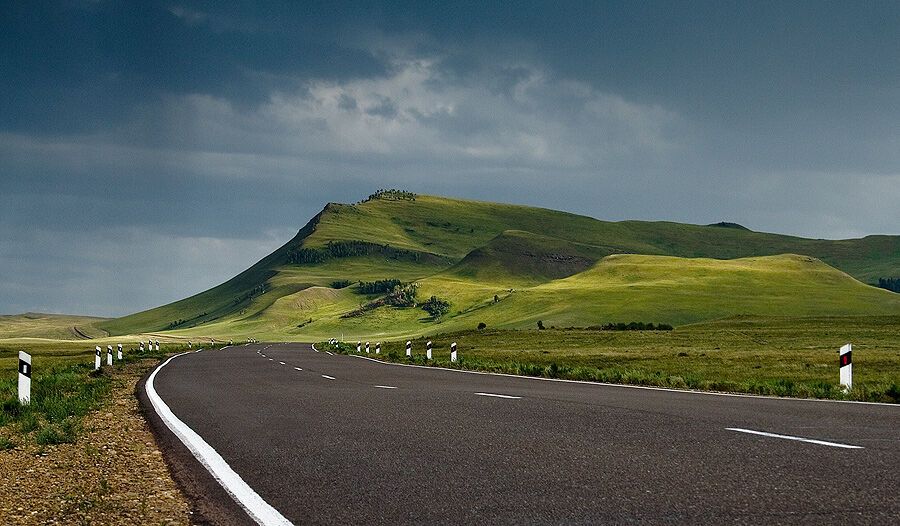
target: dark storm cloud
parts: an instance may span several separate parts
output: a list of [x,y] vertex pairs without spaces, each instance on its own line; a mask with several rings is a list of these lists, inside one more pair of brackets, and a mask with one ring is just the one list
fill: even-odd
[[226,279],[285,241],[328,201],[356,201],[376,188],[395,186],[417,191],[560,208],[605,219],[661,219],[705,223],[729,219],[757,229],[827,238],[896,232],[900,194],[900,8],[895,4],[720,2],[664,3],[588,2],[446,3],[392,2],[375,5],[335,2],[7,2],[0,12],[0,168],[0,312],[47,310],[116,315],[183,297]]

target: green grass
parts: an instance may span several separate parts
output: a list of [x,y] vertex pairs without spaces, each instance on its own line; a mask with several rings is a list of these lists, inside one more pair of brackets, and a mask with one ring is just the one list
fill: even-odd
[[[0,375],[0,449],[13,447],[17,443],[33,441],[39,445],[47,445],[73,442],[79,433],[83,417],[104,404],[108,398],[112,386],[104,350],[103,365],[100,371],[94,371],[92,355],[84,356],[77,362],[72,362],[68,356],[58,356],[51,353],[43,354],[40,362],[34,362],[30,404],[21,405],[18,399],[18,384],[14,366]],[[167,351],[126,352],[121,362],[117,361],[114,367],[148,358],[158,360],[184,349],[170,345]]]
[[[900,276],[900,236],[875,236],[854,240],[813,240],[733,228],[641,221],[608,222],[558,211],[486,202],[420,196],[414,201],[375,200],[355,205],[330,204],[284,246],[224,284],[181,301],[125,317],[96,323],[96,327],[115,335],[170,330],[180,336],[235,336],[254,335],[283,339],[316,337],[341,331],[338,310],[350,311],[360,303],[351,296],[340,295],[333,306],[307,307],[301,293],[311,287],[326,287],[335,280],[368,280],[394,277],[422,283],[422,293],[444,294],[454,305],[453,313],[439,324],[410,312],[375,312],[346,326],[352,333],[416,334],[457,329],[470,324],[469,314],[482,309],[495,326],[520,327],[542,318],[558,319],[559,323],[603,322],[616,315],[645,319],[665,315],[657,321],[683,323],[736,314],[897,314],[895,300],[853,286],[852,301],[845,308],[840,299],[850,285],[830,289],[831,279],[817,291],[809,279],[794,287],[772,272],[768,283],[762,268],[751,281],[728,288],[737,298],[731,305],[714,293],[715,305],[703,309],[704,299],[693,282],[682,292],[677,283],[667,289],[659,279],[654,287],[612,288],[591,266],[610,254],[633,254],[725,260],[785,254],[812,256],[866,283],[881,277]],[[373,255],[336,259],[317,265],[288,264],[288,252],[297,247],[318,248],[332,241],[361,240],[429,255],[418,262]],[[676,283],[682,266],[696,276],[696,266],[681,260],[672,263]],[[677,297],[673,313],[660,312],[673,294]],[[494,296],[511,298],[499,308],[490,308]],[[563,291],[578,293],[569,300],[558,293]],[[821,269],[812,269],[809,276],[822,275]],[[781,262],[775,258],[769,261],[777,268]]]
[[103,318],[37,313],[26,313],[18,315],[0,315],[0,340],[15,338],[27,338],[32,337],[65,340],[75,340],[107,336],[105,332],[95,327],[96,324],[107,320]]
[[[785,396],[859,400],[900,403],[900,341],[896,337],[900,324],[900,317],[775,318],[738,317],[716,322],[685,326],[672,331],[521,330],[468,331],[434,335],[434,365],[533,376],[665,387]],[[848,341],[854,344],[854,389],[846,395],[838,385],[837,349]],[[382,359],[405,363],[405,339],[384,341]],[[424,364],[425,337],[414,341],[414,363]],[[449,361],[450,342],[457,342],[461,361],[453,365]],[[342,352],[355,352],[355,340],[342,345]]]

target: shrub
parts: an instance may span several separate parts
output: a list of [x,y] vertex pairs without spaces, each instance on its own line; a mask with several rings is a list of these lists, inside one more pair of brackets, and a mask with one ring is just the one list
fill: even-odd
[[342,289],[348,287],[351,283],[351,281],[347,280],[337,280],[332,282],[331,281],[330,287],[334,289]]
[[429,300],[423,303],[421,307],[435,319],[439,318],[447,314],[450,310],[451,304],[447,301],[433,295]]
[[537,322],[537,326],[538,330],[544,330],[545,328],[541,319]]
[[486,324],[484,322],[480,322],[477,327],[477,331],[478,329],[480,331],[485,329],[486,328]]
[[377,280],[373,282],[359,282],[358,292],[362,294],[382,294],[392,292],[397,287],[402,285],[402,282],[398,279],[387,279],[383,280]]

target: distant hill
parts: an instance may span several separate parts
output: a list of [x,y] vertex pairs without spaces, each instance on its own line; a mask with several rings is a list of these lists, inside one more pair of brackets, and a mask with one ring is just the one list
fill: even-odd
[[[846,240],[817,240],[751,231],[729,222],[706,226],[664,222],[623,221],[609,222],[553,210],[496,203],[406,194],[384,194],[354,205],[330,203],[304,226],[294,238],[249,269],[217,287],[178,302],[95,325],[114,334],[169,330],[184,334],[268,334],[288,338],[350,332],[392,334],[419,334],[482,322],[497,326],[524,326],[536,319],[559,324],[589,324],[630,320],[685,323],[736,314],[841,315],[878,313],[900,314],[899,296],[864,284],[900,275],[900,236],[875,236]],[[341,317],[378,298],[360,295],[355,283],[390,278],[417,283],[420,302],[434,294],[451,301],[451,312],[438,321],[430,319],[421,309],[381,307],[352,318]],[[617,284],[617,273],[626,268],[635,281],[630,286]]]
[[0,315],[0,339],[23,338],[43,338],[63,340],[75,340],[102,337],[107,335],[105,331],[98,329],[95,325],[108,320],[105,318],[70,315],[35,313],[29,313],[14,315]]

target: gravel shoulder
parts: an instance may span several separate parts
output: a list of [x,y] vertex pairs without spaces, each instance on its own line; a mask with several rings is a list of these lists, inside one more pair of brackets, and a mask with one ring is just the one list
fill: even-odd
[[20,444],[12,449],[0,452],[0,524],[8,525],[81,524],[147,524],[184,525],[204,522],[193,512],[189,502],[172,478],[152,432],[144,419],[135,394],[137,386],[148,370],[157,364],[156,360],[145,360],[112,368],[113,385],[109,403],[85,417],[75,443],[44,446],[28,443]]

